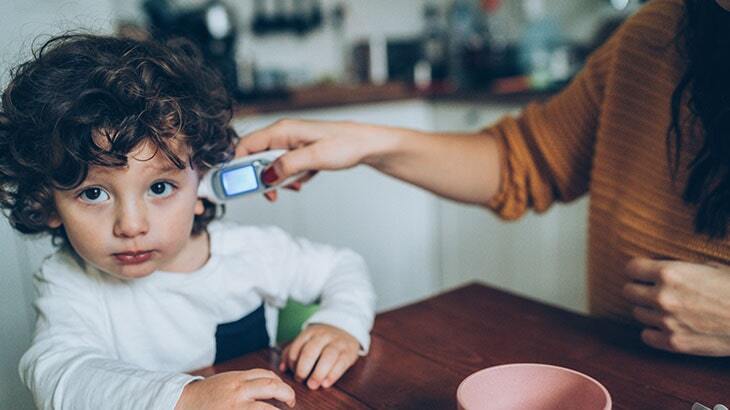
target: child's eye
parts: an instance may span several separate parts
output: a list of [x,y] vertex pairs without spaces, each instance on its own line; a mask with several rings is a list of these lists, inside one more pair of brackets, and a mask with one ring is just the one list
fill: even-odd
[[171,183],[167,182],[156,182],[150,186],[149,190],[153,196],[158,197],[166,197],[172,194],[174,187]]
[[84,202],[91,203],[100,203],[105,201],[110,198],[108,193],[101,188],[97,187],[94,187],[83,190],[79,196]]

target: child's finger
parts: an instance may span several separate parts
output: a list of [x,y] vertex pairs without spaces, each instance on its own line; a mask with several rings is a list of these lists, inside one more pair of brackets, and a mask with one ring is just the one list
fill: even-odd
[[295,375],[299,380],[303,380],[307,378],[311,372],[324,347],[329,343],[329,338],[323,337],[317,337],[309,340],[303,347],[300,355],[297,360]]
[[327,388],[331,387],[355,362],[357,359],[357,354],[353,357],[348,357],[348,355],[340,355],[338,361],[334,363],[328,375],[324,379],[322,383],[322,387]]
[[341,352],[330,344],[324,348],[317,362],[314,370],[307,381],[307,386],[311,389],[318,389],[321,385],[325,378],[330,372],[335,363],[336,363]]
[[246,381],[245,387],[241,392],[241,398],[248,401],[263,400],[277,400],[285,403],[291,407],[295,405],[295,392],[291,387],[279,379],[275,378],[265,377]]
[[285,357],[288,367],[294,371],[296,363],[300,354],[301,350],[305,343],[307,343],[312,336],[312,332],[305,329],[300,335],[296,337],[294,341],[287,347],[289,353]]
[[289,353],[289,349],[291,345],[289,345],[283,349],[280,356],[279,371],[283,372],[286,371],[287,367],[287,358]]
[[248,404],[247,403],[246,409],[249,410],[279,410],[275,406],[268,404],[264,402],[256,402]]
[[257,368],[240,372],[240,377],[244,380],[253,380],[263,378],[270,378],[281,381],[280,377],[272,371],[267,369]]

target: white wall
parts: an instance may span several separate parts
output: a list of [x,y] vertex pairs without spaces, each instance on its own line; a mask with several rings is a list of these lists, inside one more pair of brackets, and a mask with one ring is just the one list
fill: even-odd
[[[0,292],[3,307],[0,311],[0,393],[0,409],[20,410],[33,408],[29,393],[20,382],[17,370],[18,360],[30,343],[34,317],[31,305],[32,295],[31,272],[37,268],[41,258],[50,249],[48,239],[30,243],[12,231],[4,217],[0,218]],[[72,29],[83,28],[99,32],[111,32],[113,13],[111,1],[85,0],[1,0],[0,6],[0,84],[5,85],[9,78],[9,68],[30,57],[31,45],[41,43],[48,36]]]
[[64,31],[82,28],[98,32],[111,32],[114,15],[110,0],[65,0],[61,1],[49,0],[1,0],[0,5],[0,67],[0,84],[6,84],[8,71],[10,67],[26,60],[30,55],[31,46],[42,42],[47,37]]
[[20,384],[17,373],[18,360],[27,347],[32,333],[33,316],[29,302],[31,298],[29,276],[20,274],[27,271],[27,264],[22,262],[28,258],[23,257],[24,248],[18,244],[17,237],[10,229],[4,217],[0,224],[0,260],[4,261],[0,276],[0,298],[3,302],[3,308],[0,312],[0,328],[4,330],[0,335],[0,400],[0,408],[15,409],[31,408],[29,404],[29,394]]

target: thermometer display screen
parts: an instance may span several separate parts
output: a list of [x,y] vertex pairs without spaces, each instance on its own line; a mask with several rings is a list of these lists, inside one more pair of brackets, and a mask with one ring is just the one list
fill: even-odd
[[221,178],[222,186],[226,195],[231,196],[238,195],[258,189],[259,185],[254,166],[252,165],[247,165],[242,167],[223,171]]

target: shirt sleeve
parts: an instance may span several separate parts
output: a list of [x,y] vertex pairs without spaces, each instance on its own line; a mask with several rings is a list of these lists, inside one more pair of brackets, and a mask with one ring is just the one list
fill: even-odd
[[31,346],[21,359],[19,369],[21,378],[32,393],[37,407],[43,409],[173,409],[185,385],[200,378],[180,373],[149,371],[115,358],[114,349],[104,336],[108,327],[104,315],[104,303],[90,278],[85,278],[83,273],[69,270],[57,264],[44,267],[35,277],[35,285],[38,295],[35,307],[38,315],[34,337]]
[[331,325],[344,330],[357,339],[361,347],[360,355],[368,354],[370,342],[370,331],[373,325],[375,305],[375,293],[369,278],[367,267],[362,257],[353,251],[315,243],[305,239],[293,238],[279,228],[268,228],[266,232],[266,249],[261,252],[273,256],[269,262],[271,275],[267,281],[270,293],[276,299],[275,303],[281,308],[288,298],[307,304],[319,301],[319,309],[303,324],[319,323]]
[[568,202],[581,196],[588,191],[595,142],[603,105],[605,84],[611,72],[619,36],[615,34],[610,40],[590,56],[585,66],[562,92],[543,103],[531,103],[517,118],[507,117],[482,132],[497,136],[501,162],[500,191],[493,197],[488,205],[503,219],[516,219],[530,209],[540,212],[547,210],[554,201]]

